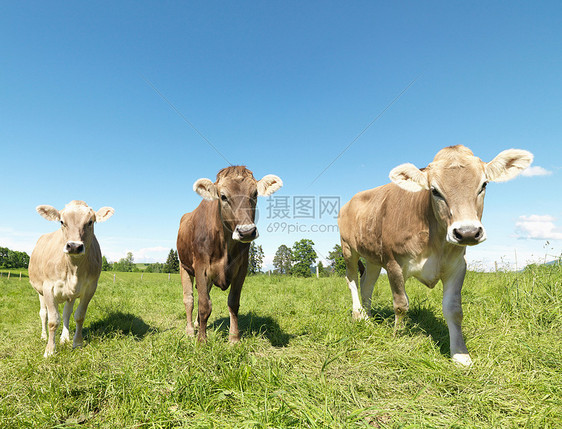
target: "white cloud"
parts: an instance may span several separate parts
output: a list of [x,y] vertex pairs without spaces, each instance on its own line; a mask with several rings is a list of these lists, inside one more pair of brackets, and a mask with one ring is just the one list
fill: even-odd
[[529,177],[540,176],[547,176],[552,174],[552,171],[546,170],[545,168],[538,166],[531,166],[521,172],[522,177],[523,176]]
[[520,216],[518,221],[516,223],[516,232],[519,238],[543,240],[562,240],[562,230],[555,225],[556,218],[549,215],[532,215],[528,216]]

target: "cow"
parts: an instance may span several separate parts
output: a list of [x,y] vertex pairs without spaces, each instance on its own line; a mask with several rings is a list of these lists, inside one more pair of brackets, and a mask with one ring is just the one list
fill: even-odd
[[96,212],[83,201],[73,200],[60,211],[50,205],[40,205],[36,209],[41,216],[50,221],[60,221],[61,227],[55,231],[41,236],[32,253],[29,264],[29,275],[30,283],[39,294],[42,329],[41,338],[46,340],[48,327],[48,338],[44,356],[47,357],[55,353],[55,333],[60,323],[59,304],[64,302],[63,317],[63,328],[59,343],[63,344],[70,341],[69,321],[76,298],[80,301],[75,313],[76,330],[73,340],[73,348],[83,345],[82,329],[87,307],[96,290],[101,271],[102,257],[99,244],[94,234],[94,223],[107,221],[113,214],[115,209],[108,207],[103,207]]
[[214,182],[206,178],[198,179],[193,186],[194,191],[204,199],[195,210],[182,216],[177,237],[177,249],[180,262],[180,268],[183,296],[187,319],[186,331],[188,336],[194,336],[194,325],[192,321],[192,313],[194,304],[193,293],[193,279],[195,279],[198,296],[198,340],[205,343],[207,323],[212,307],[209,293],[213,284],[224,290],[231,286],[228,297],[228,305],[230,316],[229,342],[234,343],[239,342],[238,314],[241,290],[247,273],[250,243],[258,237],[258,232],[255,222],[257,196],[269,196],[281,188],[283,184],[281,179],[274,175],[267,175],[258,181],[254,178],[253,173],[244,166],[230,166],[219,171]]
[[[474,156],[471,150],[461,145],[443,148],[426,168],[419,169],[409,163],[396,166],[389,174],[392,183],[358,193],[341,208],[338,218],[342,249],[346,267],[346,280],[352,296],[352,314],[355,319],[366,318],[371,309],[371,296],[382,267],[386,270],[392,291],[395,316],[395,331],[401,324],[409,306],[404,280],[413,276],[431,289],[441,280],[443,285],[442,310],[449,329],[451,358],[455,363],[466,366],[472,365],[461,330],[462,313],[461,292],[466,270],[465,252],[467,246],[477,245],[486,239],[486,233],[481,221],[486,186],[490,181],[499,182],[510,180],[531,164],[534,155],[524,150],[512,149],[501,152],[490,162],[486,163]],[[362,271],[360,284],[362,309],[358,294],[358,269]],[[366,260],[365,266],[360,262],[360,256]]]

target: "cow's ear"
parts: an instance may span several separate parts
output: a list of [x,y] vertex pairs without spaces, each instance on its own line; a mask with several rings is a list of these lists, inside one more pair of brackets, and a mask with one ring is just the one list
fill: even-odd
[[55,208],[49,205],[40,205],[36,207],[36,211],[44,218],[50,221],[60,221],[60,212]]
[[95,217],[96,222],[100,223],[105,221],[109,219],[114,213],[114,209],[110,207],[102,207],[96,212]]
[[193,186],[193,190],[203,198],[203,199],[211,201],[219,198],[218,195],[217,189],[213,182],[209,179],[205,178],[201,178],[196,181]]
[[486,176],[489,181],[501,182],[511,180],[528,167],[529,167],[533,160],[533,154],[527,151],[518,149],[511,149],[500,152],[492,161],[486,164],[485,169]]
[[406,163],[398,166],[391,170],[389,177],[391,181],[407,191],[416,192],[429,189],[429,184],[426,172],[419,170],[417,167],[410,163]]
[[268,174],[261,179],[257,183],[258,194],[261,196],[268,196],[274,193],[282,187],[283,183],[281,179],[277,175]]

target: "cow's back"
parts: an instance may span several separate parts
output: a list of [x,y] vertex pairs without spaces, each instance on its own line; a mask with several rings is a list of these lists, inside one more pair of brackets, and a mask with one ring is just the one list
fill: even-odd
[[342,242],[346,243],[361,254],[377,264],[384,265],[386,261],[400,255],[413,254],[419,253],[428,244],[429,234],[429,220],[431,209],[427,192],[408,192],[391,183],[376,188],[360,192],[342,207],[338,221]]

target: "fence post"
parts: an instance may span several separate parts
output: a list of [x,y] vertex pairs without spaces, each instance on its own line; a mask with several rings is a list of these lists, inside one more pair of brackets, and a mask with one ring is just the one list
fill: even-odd
[[19,274],[19,279],[21,282],[22,275],[21,271]]
[[317,264],[316,269],[316,277],[319,278],[319,268]]
[[141,273],[141,282],[143,279],[143,274],[145,273]]
[[10,279],[10,276],[11,272],[8,272],[8,279]]
[[168,279],[170,282],[171,274],[171,273],[168,273]]
[[116,279],[116,274],[114,273],[113,283],[115,283]]

